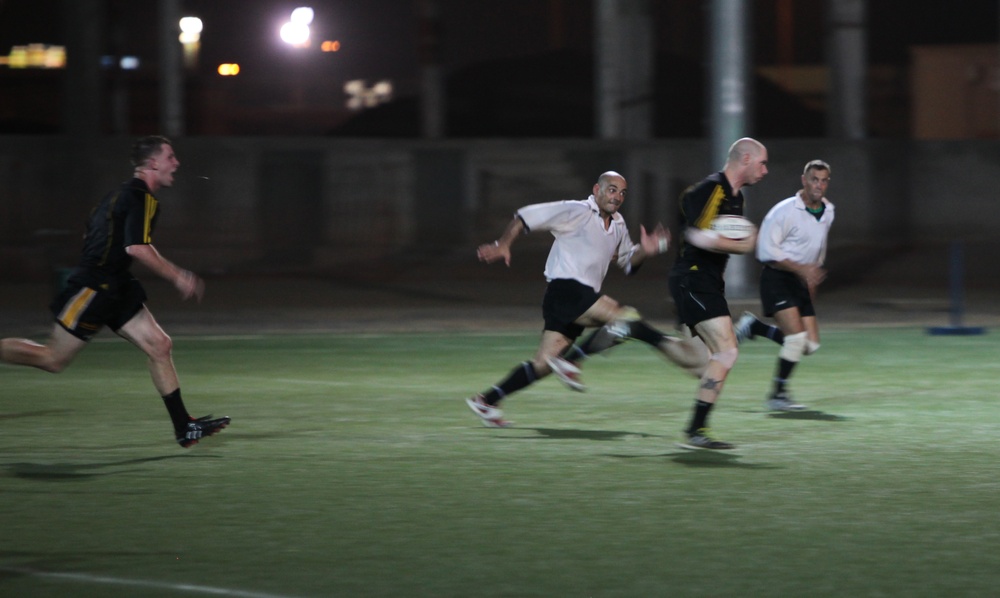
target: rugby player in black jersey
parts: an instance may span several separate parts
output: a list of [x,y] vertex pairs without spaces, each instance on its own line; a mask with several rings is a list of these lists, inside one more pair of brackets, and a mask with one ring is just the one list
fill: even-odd
[[155,388],[162,397],[172,421],[177,443],[186,448],[228,426],[231,418],[190,417],[182,400],[178,377],[172,358],[172,342],[145,305],[146,294],[141,284],[128,270],[135,260],[175,286],[184,299],[202,299],[204,282],[191,271],[181,268],[161,255],[152,244],[152,236],[159,213],[159,203],[154,195],[161,187],[170,187],[180,164],[169,139],[161,136],[148,136],[135,141],[130,156],[134,171],[131,179],[106,195],[91,213],[87,226],[81,260],[51,304],[55,321],[49,341],[45,345],[21,338],[0,339],[0,361],[35,367],[54,374],[64,370],[93,336],[106,326],[148,355],[148,365]]

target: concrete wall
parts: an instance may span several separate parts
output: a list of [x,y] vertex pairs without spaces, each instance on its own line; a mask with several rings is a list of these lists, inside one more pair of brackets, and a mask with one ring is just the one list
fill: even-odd
[[[675,225],[676,199],[683,188],[722,165],[722,158],[709,160],[707,142],[678,140],[632,143],[579,140],[470,140],[437,142],[300,138],[185,138],[174,144],[182,166],[174,187],[159,192],[163,210],[154,240],[169,258],[211,275],[255,271],[303,273],[349,264],[361,257],[374,261],[401,256],[463,251],[497,236],[518,206],[543,201],[586,197],[599,172],[614,168],[630,179],[630,197],[623,210],[636,235],[639,223]],[[866,256],[893,247],[939,244],[958,239],[974,243],[991,243],[1000,223],[992,195],[1000,188],[1000,142],[765,140],[770,150],[770,175],[747,191],[749,216],[758,223],[771,205],[798,190],[802,165],[817,157],[833,165],[833,181],[828,194],[838,209],[830,256],[863,264]],[[100,196],[131,174],[127,159],[131,139],[111,138],[90,142],[54,137],[0,137],[0,275],[5,280],[38,280],[50,275],[53,267],[74,262],[87,213]],[[524,245],[548,246],[541,235]]]

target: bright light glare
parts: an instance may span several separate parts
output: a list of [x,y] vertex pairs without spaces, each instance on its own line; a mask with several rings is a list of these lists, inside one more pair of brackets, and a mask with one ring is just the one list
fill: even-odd
[[364,80],[350,80],[344,84],[344,91],[349,97],[346,104],[348,109],[353,110],[360,110],[364,108],[371,108],[388,101],[392,99],[393,86],[390,80],[380,81],[371,87],[367,87]]
[[217,71],[220,75],[225,76],[235,76],[239,74],[240,68],[238,64],[232,63],[225,63],[218,66]]
[[304,45],[309,39],[310,32],[308,25],[294,22],[288,22],[283,25],[280,30],[280,36],[282,40],[291,45],[297,46]]
[[182,32],[190,34],[198,34],[202,32],[203,28],[203,23],[201,19],[196,17],[185,17],[180,19],[179,25]]
[[120,68],[124,70],[133,70],[138,69],[140,62],[138,57],[134,56],[124,56],[120,58],[119,64]]
[[350,95],[355,96],[359,95],[363,93],[365,89],[365,84],[364,80],[349,80],[344,85],[344,92]]
[[292,23],[296,23],[304,25],[309,25],[313,21],[314,15],[313,9],[309,7],[300,7],[293,10],[290,19]]

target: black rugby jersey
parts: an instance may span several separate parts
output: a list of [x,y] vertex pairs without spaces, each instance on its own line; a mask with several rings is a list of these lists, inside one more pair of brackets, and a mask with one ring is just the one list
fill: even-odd
[[131,245],[152,243],[152,235],[159,211],[158,202],[144,181],[134,178],[108,194],[101,201],[91,212],[84,239],[83,254],[80,264],[70,279],[90,287],[114,290],[121,282],[132,278],[129,269],[133,260],[124,249]]
[[687,188],[681,196],[679,224],[682,232],[679,253],[672,272],[699,271],[722,277],[729,259],[729,254],[708,251],[683,241],[683,231],[689,226],[704,230],[709,229],[713,220],[720,215],[743,215],[744,207],[744,199],[741,192],[733,196],[731,185],[721,171],[710,175],[700,182]]

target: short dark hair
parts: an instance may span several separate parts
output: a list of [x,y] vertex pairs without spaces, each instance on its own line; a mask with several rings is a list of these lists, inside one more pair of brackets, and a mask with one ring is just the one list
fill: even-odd
[[160,151],[163,145],[172,145],[172,143],[167,137],[159,135],[151,135],[137,139],[133,145],[130,154],[130,161],[134,167],[142,166],[152,155]]

